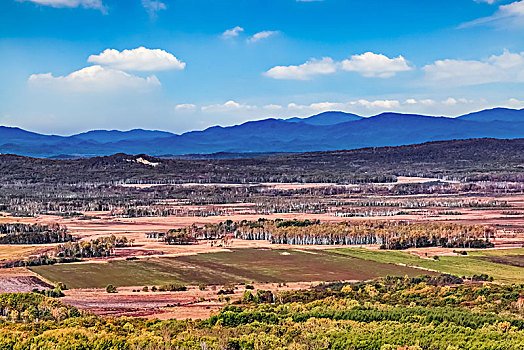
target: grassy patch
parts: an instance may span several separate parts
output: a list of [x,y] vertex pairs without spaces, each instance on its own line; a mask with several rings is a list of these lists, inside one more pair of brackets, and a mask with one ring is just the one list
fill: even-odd
[[214,284],[222,284],[232,282],[285,282],[308,281],[365,280],[387,275],[407,275],[414,276],[422,274],[421,270],[384,263],[366,260],[346,255],[323,251],[313,254],[307,252],[291,250],[235,249],[230,252],[211,253],[173,258],[153,258],[136,261],[117,261],[106,264],[67,264],[33,267],[31,270],[54,282],[60,281],[73,288],[102,288],[109,284],[120,286],[147,285],[173,283],[195,284],[199,283]]
[[[475,274],[487,274],[494,277],[497,281],[508,283],[524,283],[524,268],[497,263],[479,258],[485,256],[504,256],[512,255],[510,251],[502,250],[486,250],[482,251],[468,252],[468,256],[440,256],[438,261],[428,259],[424,259],[406,252],[394,251],[380,251],[352,248],[335,249],[331,252],[376,262],[402,264],[424,268],[460,276],[471,276]],[[518,254],[517,248],[513,253]],[[522,254],[522,249],[519,253]]]

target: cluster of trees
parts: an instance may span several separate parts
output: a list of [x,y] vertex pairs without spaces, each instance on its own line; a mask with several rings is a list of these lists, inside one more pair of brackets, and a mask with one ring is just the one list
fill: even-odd
[[47,252],[32,256],[26,259],[19,259],[4,261],[0,263],[0,268],[21,267],[28,266],[51,265],[58,263],[67,263],[80,261],[83,258],[107,257],[113,255],[116,248],[132,245],[134,241],[124,237],[118,237],[111,235],[112,236],[98,238],[88,241],[68,242],[59,245],[55,247],[53,253]]
[[351,205],[357,207],[397,207],[405,209],[436,208],[504,208],[511,207],[507,201],[491,200],[482,201],[476,200],[448,200],[450,199],[432,200],[411,199],[403,200],[382,200],[375,199],[371,200],[363,200],[355,202],[351,202]]
[[195,237],[194,226],[191,226],[178,229],[172,229],[167,232],[164,237],[165,242],[170,245],[183,245],[194,244],[198,242]]
[[[80,317],[81,313],[76,308],[69,306],[54,298],[47,297],[40,293],[8,293],[4,294],[0,294],[0,316],[2,316],[8,321],[18,323],[26,323],[31,322],[35,324],[45,321],[52,321],[59,322],[74,317]],[[3,329],[0,332],[0,340],[5,330]],[[5,328],[0,322],[0,328]],[[2,347],[7,349],[13,347]],[[1,339],[0,344],[3,344]]]
[[524,285],[476,284],[460,284],[460,278],[453,276],[422,276],[417,278],[391,277],[365,283],[338,283],[322,285],[310,290],[273,293],[267,291],[247,292],[240,304],[227,306],[217,314],[205,320],[165,321],[127,318],[102,318],[80,314],[76,309],[65,306],[57,300],[34,294],[18,294],[0,295],[0,308],[6,316],[6,322],[0,322],[0,348],[5,349],[135,349],[139,350],[154,349],[250,349],[356,349],[385,350],[520,349],[524,344],[524,329],[523,310],[517,307]]
[[59,258],[82,258],[105,257],[113,255],[115,248],[125,247],[133,244],[133,241],[124,236],[118,237],[114,235],[107,237],[102,237],[87,241],[70,242],[57,246],[55,249],[54,255]]
[[53,265],[57,263],[68,263],[80,261],[80,258],[70,257],[55,257],[47,253],[44,253],[36,255],[30,256],[29,258],[23,259],[17,259],[2,261],[0,263],[0,268],[25,267],[45,265]]
[[219,239],[231,234],[238,238],[248,240],[267,240],[276,244],[315,245],[350,245],[379,244],[382,249],[390,249],[394,250],[423,247],[474,248],[484,248],[494,246],[490,241],[495,232],[494,228],[488,226],[430,222],[412,223],[404,221],[367,222],[352,223],[348,222],[332,223],[323,223],[318,220],[267,220],[262,218],[257,221],[235,221],[229,220],[215,224],[207,224],[203,226],[194,225],[179,229],[170,230],[165,237],[165,241],[169,244],[193,244],[199,239]]
[[60,243],[73,241],[73,237],[68,232],[67,227],[56,224],[46,225],[14,223],[9,223],[5,224],[0,224],[0,244],[39,244]]
[[348,245],[379,244],[385,249],[405,249],[411,247],[427,247],[432,246],[472,248],[479,248],[491,246],[489,240],[495,232],[493,228],[486,226],[449,223],[412,223],[400,221],[381,222],[337,223],[322,223],[318,221],[305,221],[295,220],[289,221],[260,219],[255,222],[246,220],[237,223],[234,232],[236,237],[249,240],[268,240],[273,243],[282,244],[317,245]]

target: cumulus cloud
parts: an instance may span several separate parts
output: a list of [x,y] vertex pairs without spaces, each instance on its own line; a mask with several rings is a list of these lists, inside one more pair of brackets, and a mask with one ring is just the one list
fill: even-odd
[[384,109],[388,110],[394,108],[400,107],[400,102],[397,100],[380,100],[370,101],[363,99],[362,99],[358,101],[358,104],[370,109]]
[[105,8],[101,0],[17,0],[20,1],[27,1],[35,3],[40,5],[49,6],[57,8],[74,8],[79,7],[95,9],[102,10],[100,11],[105,11]]
[[396,73],[411,70],[407,62],[402,55],[395,58],[390,58],[384,55],[371,52],[367,52],[360,55],[354,55],[349,59],[342,61],[342,70],[357,72],[366,77],[371,77],[388,78],[393,77]]
[[88,62],[121,70],[142,71],[180,70],[184,69],[186,65],[185,63],[179,60],[172,54],[160,49],[148,49],[144,47],[140,47],[135,49],[119,51],[115,49],[108,49],[97,55],[92,55],[88,57]]
[[237,26],[233,28],[227,30],[222,33],[222,37],[228,39],[226,38],[231,38],[236,37],[242,32],[244,31],[244,28],[240,27],[241,26]]
[[[318,113],[326,111],[353,111],[353,112],[369,110],[371,112],[397,110],[402,108],[417,107],[426,107],[439,105],[444,106],[452,106],[462,104],[472,104],[476,101],[460,98],[448,97],[450,98],[440,101],[429,98],[416,99],[414,98],[408,98],[403,101],[395,99],[378,99],[374,100],[362,99],[344,102],[336,102],[328,101],[316,102],[308,104],[298,104],[294,102],[288,103],[287,105],[269,104],[261,106],[242,104],[231,100],[223,104],[217,104],[204,106],[200,107],[202,111],[220,112],[249,111],[262,111],[273,112],[278,111],[283,114],[294,114],[309,115],[313,113]],[[192,104],[184,104],[174,107],[179,110],[190,110],[195,108],[196,106]],[[190,105],[190,108],[185,107]]]
[[249,110],[254,110],[258,108],[259,107],[245,104],[238,103],[233,100],[229,100],[223,104],[216,104],[204,106],[201,109],[202,111],[207,112],[224,112],[244,110],[244,111]]
[[249,38],[246,40],[251,43],[252,43],[268,38],[277,34],[278,34],[278,31],[262,31],[253,35]]
[[175,110],[180,111],[192,111],[196,110],[197,106],[194,104],[179,104],[175,106]]
[[142,0],[142,4],[150,16],[152,18],[156,18],[159,11],[168,9],[167,8],[167,6],[162,1],[154,0]]
[[458,101],[454,98],[451,97],[441,102],[444,104],[449,105],[453,105],[457,104]]
[[506,103],[506,105],[512,108],[524,108],[524,100],[520,100],[515,98],[509,98]]
[[264,104],[263,109],[273,111],[282,110],[283,107],[281,105],[271,104],[267,104],[269,105],[265,105]]
[[55,88],[67,91],[80,91],[101,92],[114,90],[129,89],[141,91],[148,90],[161,85],[157,77],[153,75],[145,78],[140,77],[118,70],[103,67],[98,65],[87,67],[71,73],[65,76],[54,76],[50,73],[40,74],[34,74],[29,77],[29,83],[34,86]]
[[516,26],[520,27],[524,26],[524,0],[520,0],[509,4],[499,6],[497,10],[493,15],[486,17],[480,18],[463,24],[458,28],[465,28],[473,26],[489,24],[493,24],[505,26],[509,25],[512,26]]
[[337,63],[334,62],[332,58],[325,57],[320,60],[312,59],[301,65],[277,66],[272,68],[265,73],[266,76],[276,79],[308,80],[317,75],[323,75],[335,73],[337,69]]
[[485,60],[480,61],[474,60],[457,60],[453,59],[439,60],[429,65],[423,67],[427,79],[431,82],[445,82],[456,86],[475,85],[498,82],[524,82],[524,52],[520,53],[513,53],[506,51],[500,55],[494,55]]
[[349,59],[338,62],[329,57],[325,57],[320,60],[312,59],[301,65],[279,66],[274,67],[267,71],[265,75],[275,79],[285,79],[308,80],[317,75],[321,75],[332,74],[340,70],[356,72],[365,77],[370,77],[389,78],[394,76],[399,72],[408,71],[412,69],[404,58],[405,57],[399,56],[395,58],[390,58],[384,55],[369,52],[359,55],[354,55]]

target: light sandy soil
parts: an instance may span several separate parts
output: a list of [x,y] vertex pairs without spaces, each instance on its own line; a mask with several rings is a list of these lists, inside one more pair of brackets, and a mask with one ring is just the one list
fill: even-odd
[[[285,190],[290,189],[313,188],[330,186],[349,187],[354,187],[359,185],[351,184],[345,185],[333,183],[253,183],[246,185],[259,186],[265,186]],[[214,186],[223,187],[243,187],[247,184],[235,184],[213,183],[186,183],[182,184],[125,184],[121,186],[126,187],[147,188],[170,185],[176,186],[191,187],[203,186],[210,187]],[[373,183],[374,186],[388,186],[396,184],[405,184],[426,183],[439,181],[446,183],[458,183],[458,181],[444,180],[436,178],[410,177],[398,176],[396,182],[392,183]]]

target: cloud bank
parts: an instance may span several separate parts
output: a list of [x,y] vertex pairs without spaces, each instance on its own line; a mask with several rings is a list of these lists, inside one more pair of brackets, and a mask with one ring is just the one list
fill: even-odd
[[390,78],[394,76],[399,72],[410,71],[412,69],[402,55],[394,58],[390,58],[382,54],[376,54],[372,52],[367,52],[360,55],[353,55],[348,59],[338,62],[329,57],[325,57],[320,60],[312,59],[301,65],[279,66],[273,67],[264,74],[267,76],[276,79],[308,80],[317,75],[333,74],[340,70],[347,71],[356,72],[365,77]]
[[91,9],[97,9],[105,12],[105,7],[102,2],[102,0],[17,0],[20,1],[27,1],[41,5],[45,6],[49,6],[57,8],[74,8],[81,7]]

